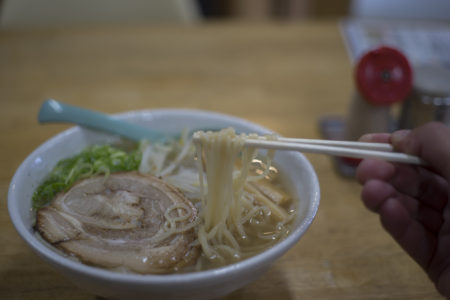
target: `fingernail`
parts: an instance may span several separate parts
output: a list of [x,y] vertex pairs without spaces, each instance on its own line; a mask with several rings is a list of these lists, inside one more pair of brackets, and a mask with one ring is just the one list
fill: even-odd
[[401,142],[410,134],[411,130],[400,130],[393,132],[391,136],[391,144],[395,145]]
[[369,133],[370,134],[365,134],[361,136],[358,140],[361,142],[371,142],[372,140],[373,134]]

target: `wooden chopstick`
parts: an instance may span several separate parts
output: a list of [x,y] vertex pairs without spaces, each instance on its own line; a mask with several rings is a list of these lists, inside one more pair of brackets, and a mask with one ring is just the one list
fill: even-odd
[[[406,154],[397,152],[392,152],[392,148],[389,144],[342,141],[320,140],[297,139],[285,138],[280,138],[276,140],[246,139],[245,144],[247,146],[266,149],[291,150],[309,153],[327,154],[330,155],[343,157],[362,158],[374,158],[394,162],[419,165],[426,165],[427,163],[420,158],[416,156]],[[386,146],[380,146],[381,145],[388,145]]]

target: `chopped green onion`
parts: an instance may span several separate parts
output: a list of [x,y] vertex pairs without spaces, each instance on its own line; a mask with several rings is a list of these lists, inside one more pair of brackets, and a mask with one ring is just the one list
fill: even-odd
[[128,153],[120,149],[108,145],[96,146],[87,148],[77,155],[63,160],[59,161],[43,183],[37,188],[32,197],[32,205],[34,209],[38,209],[48,205],[59,192],[66,191],[72,187],[75,182],[79,180],[101,174],[107,176],[111,173],[123,171],[128,171],[137,170],[139,166],[141,158],[140,150],[134,150]]

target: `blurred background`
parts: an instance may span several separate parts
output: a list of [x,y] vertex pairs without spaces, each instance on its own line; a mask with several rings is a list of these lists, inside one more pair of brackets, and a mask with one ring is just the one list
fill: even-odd
[[130,22],[167,21],[182,21],[230,19],[261,20],[337,19],[347,16],[370,17],[410,18],[448,20],[450,16],[450,0],[336,0],[332,1],[320,0],[155,0],[151,1],[139,0],[97,0],[93,1],[85,0],[62,0],[58,1],[46,0],[0,0],[1,18],[1,26],[8,27],[32,25],[64,25],[80,23]]
[[128,22],[159,21],[172,21],[176,20],[187,21],[197,19],[213,20],[220,19],[237,19],[260,20],[267,19],[290,20],[310,18],[337,18],[347,15],[351,10],[352,0],[338,0],[334,1],[318,0],[245,0],[241,1],[235,0],[185,0],[149,1],[133,0],[129,1],[105,0],[88,1],[84,0],[79,1],[69,0],[56,1],[48,0],[1,0],[1,25],[6,26],[12,26],[66,24],[80,22],[99,23],[108,21],[115,22],[119,20]]
[[[410,101],[415,105],[403,106],[403,117],[397,117],[404,127],[413,127],[430,120],[439,120],[450,124],[450,89],[447,83],[450,79],[450,1],[444,0],[261,0],[118,0],[0,0],[0,29],[85,27],[89,28],[113,25],[117,27],[126,25],[147,24],[176,24],[237,23],[241,22],[257,24],[270,23],[289,23],[326,22],[336,24],[348,54],[352,67],[368,51],[382,45],[392,46],[404,54],[413,68],[415,81],[414,86],[418,91]],[[366,128],[375,130],[381,128]]]

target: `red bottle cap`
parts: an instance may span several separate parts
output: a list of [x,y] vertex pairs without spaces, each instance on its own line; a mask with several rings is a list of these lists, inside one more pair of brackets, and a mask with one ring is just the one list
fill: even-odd
[[356,66],[355,78],[357,87],[361,95],[369,102],[375,105],[388,105],[402,101],[408,96],[412,88],[412,70],[406,57],[399,51],[393,48],[383,46],[368,52],[362,56]]

